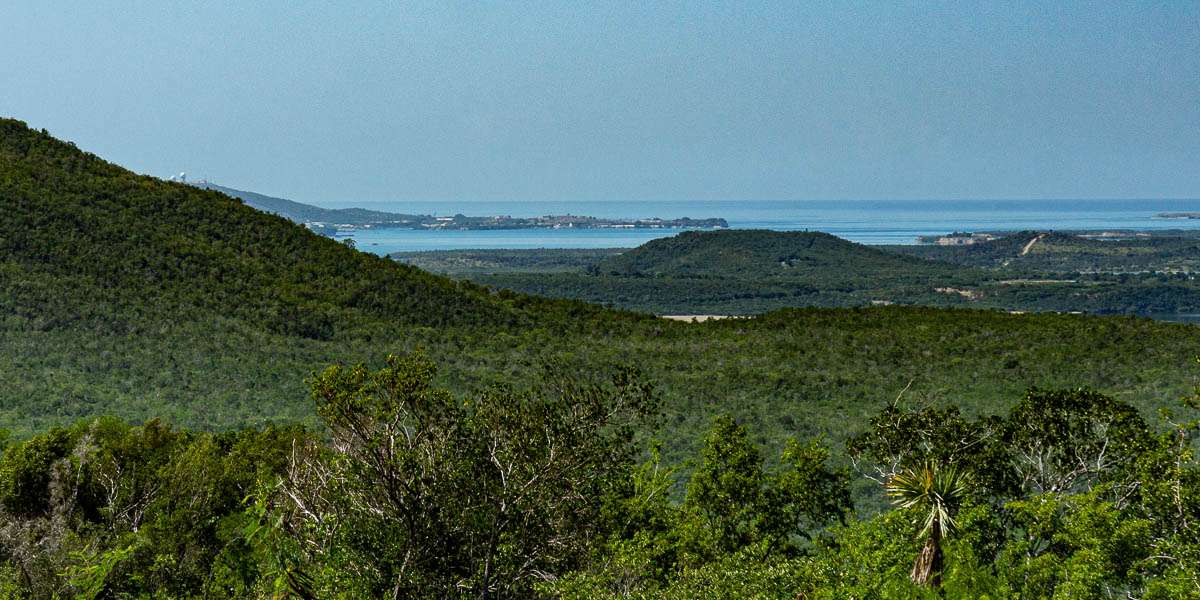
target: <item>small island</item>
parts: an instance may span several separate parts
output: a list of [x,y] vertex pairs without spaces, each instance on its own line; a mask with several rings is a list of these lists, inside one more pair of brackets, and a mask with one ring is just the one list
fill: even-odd
[[1200,212],[1185,213],[1183,212],[1179,212],[1175,213],[1158,213],[1152,218],[1188,219],[1200,219]]

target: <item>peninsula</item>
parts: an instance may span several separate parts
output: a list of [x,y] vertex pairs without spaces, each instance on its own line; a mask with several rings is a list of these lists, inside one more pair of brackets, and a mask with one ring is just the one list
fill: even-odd
[[723,229],[729,226],[724,218],[707,218],[695,219],[687,217],[671,219],[652,218],[640,219],[607,219],[588,216],[564,215],[549,215],[529,218],[506,216],[468,216],[460,214],[442,217],[429,215],[394,213],[357,208],[328,209],[264,195],[225,187],[202,181],[191,185],[222,192],[264,212],[277,214],[320,233],[328,235],[365,229],[399,228],[433,230],[562,229]]

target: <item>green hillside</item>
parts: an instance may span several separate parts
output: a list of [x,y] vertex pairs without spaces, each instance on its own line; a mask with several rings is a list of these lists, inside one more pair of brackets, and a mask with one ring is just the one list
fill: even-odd
[[[691,232],[650,242],[574,273],[512,268],[472,272],[447,263],[441,265],[448,274],[497,288],[555,298],[570,298],[659,314],[753,315],[791,306],[849,307],[888,304],[970,308],[1027,312],[1079,312],[1093,314],[1166,315],[1200,313],[1200,286],[1191,271],[1200,267],[1200,247],[1195,239],[1158,236],[1126,241],[1101,241],[1057,233],[1023,232],[988,242],[965,246],[863,246],[822,233],[733,230],[716,232]],[[484,262],[493,251],[473,251]]]
[[607,258],[629,250],[625,248],[605,248],[539,249],[486,249],[482,250],[468,249],[398,252],[388,255],[393,259],[431,272],[446,275],[469,275],[474,274],[571,272],[580,271]]
[[[332,363],[373,362],[423,346],[440,367],[439,384],[462,394],[528,375],[542,359],[559,357],[583,373],[602,374],[626,364],[638,365],[663,392],[666,426],[659,434],[671,456],[692,451],[713,414],[728,411],[751,426],[758,438],[778,452],[778,440],[792,433],[830,433],[838,441],[911,381],[909,394],[983,413],[1008,405],[1026,386],[1091,385],[1129,399],[1148,411],[1183,392],[1193,376],[1185,367],[1199,340],[1193,327],[1132,319],[1094,319],[892,307],[852,310],[789,310],[754,319],[692,325],[571,301],[554,301],[459,283],[344,246],[214,191],[138,176],[8,119],[0,133],[0,218],[4,218],[0,278],[0,369],[9,379],[0,394],[0,423],[20,435],[106,413],[136,422],[160,415],[179,425],[211,432],[271,422],[315,422],[302,379]],[[797,238],[883,260],[876,252],[811,234]],[[740,280],[713,278],[736,298]],[[851,290],[834,293],[855,301],[871,297]],[[621,281],[655,281],[653,277],[627,277]],[[662,280],[689,284],[684,277]]]
[[626,276],[729,277],[744,279],[773,278],[807,280],[825,280],[842,276],[848,279],[876,277],[902,270],[914,276],[947,276],[957,271],[954,267],[887,253],[822,232],[784,232],[764,230],[725,230],[712,232],[685,232],[672,237],[653,240],[620,255],[603,261],[594,267],[593,272]]
[[944,263],[888,253],[819,232],[780,232],[764,230],[725,230],[712,232],[685,232],[672,237],[657,239],[587,267],[578,273],[520,273],[474,274],[459,270],[453,275],[491,286],[555,298],[571,298],[660,314],[759,314],[780,308],[808,306],[847,307],[889,303],[946,306],[971,306],[970,299],[958,294],[936,291],[978,285],[1002,276]]
[[0,121],[0,231],[9,306],[27,306],[26,317],[49,319],[39,325],[51,329],[78,321],[117,332],[130,325],[126,308],[168,314],[182,308],[199,309],[255,323],[270,331],[328,340],[382,316],[393,322],[427,326],[491,322],[501,317],[502,309],[480,289],[454,283],[350,248],[312,233],[284,219],[259,212],[223,194],[133,174],[10,120]]
[[[338,361],[354,361],[413,348],[421,342],[437,345],[465,331],[522,330],[575,323],[567,318],[548,323],[479,287],[452,281],[351,248],[217,192],[136,175],[13,120],[1,120],[0,129],[0,311],[4,365],[7,373],[20,373],[0,404],[0,422],[21,433],[97,414],[115,414],[138,421],[164,414],[179,424],[210,430],[272,421],[305,419],[312,413],[303,397],[302,380],[310,370]],[[580,303],[557,303],[562,314],[596,314],[600,310]],[[436,330],[449,333],[430,339]]]
[[[974,473],[970,501],[953,503],[964,533],[947,547],[949,597],[980,597],[975,591],[1014,590],[1023,597],[1053,597],[1060,572],[1147,597],[1184,598],[1192,591],[1199,486],[1187,422],[1165,434],[1157,413],[1193,390],[1200,329],[1144,319],[892,306],[786,309],[751,318],[688,323],[456,282],[347,247],[214,191],[138,176],[12,120],[0,121],[0,583],[0,598],[463,597],[562,598],[793,597],[942,597],[908,582],[909,565],[920,551],[920,514],[889,509],[870,468],[960,464]],[[716,254],[748,278],[694,274],[698,262],[647,260],[629,276],[571,276],[626,281],[710,282],[734,289],[773,267],[761,258],[850,270],[849,256],[868,265],[848,282],[886,278],[888,264],[912,263],[927,282],[964,268],[885,256],[810,234],[811,246],[782,255],[775,243],[742,255]],[[1081,459],[1088,472],[1054,489],[1042,481],[1074,470]],[[778,275],[771,284],[808,285],[811,278]],[[874,290],[825,291],[853,300]],[[395,358],[423,345],[426,357]]]

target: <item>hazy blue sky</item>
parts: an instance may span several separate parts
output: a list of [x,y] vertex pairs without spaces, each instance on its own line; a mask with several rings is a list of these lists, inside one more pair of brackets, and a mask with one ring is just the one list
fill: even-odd
[[1200,2],[826,3],[797,0],[786,2],[680,3],[485,3],[123,2],[4,2],[0,8],[0,115],[15,117],[133,170],[163,177],[181,171],[233,187],[309,202],[544,200],[1119,198],[1200,198]]

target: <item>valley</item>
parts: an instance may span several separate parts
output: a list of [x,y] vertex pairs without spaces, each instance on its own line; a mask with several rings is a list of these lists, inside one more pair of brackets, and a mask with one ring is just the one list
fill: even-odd
[[[430,581],[408,580],[413,590],[470,577],[491,532],[513,530],[451,518],[503,500],[553,537],[522,536],[501,555],[513,567],[569,537],[565,558],[537,564],[574,575],[555,585],[605,585],[615,575],[585,562],[584,552],[620,553],[627,535],[658,541],[636,560],[663,561],[666,575],[643,585],[691,585],[672,574],[704,569],[758,579],[763,563],[806,573],[838,562],[850,541],[899,525],[878,484],[859,469],[888,463],[881,436],[890,415],[949,424],[920,435],[983,435],[1002,422],[1023,423],[1023,407],[1049,402],[1148,422],[1157,431],[1173,431],[1157,412],[1189,395],[1196,377],[1197,328],[1135,317],[1009,312],[985,301],[993,296],[1054,306],[1049,286],[1121,299],[1162,294],[1163,306],[1187,307],[1190,279],[1086,279],[1050,284],[1000,251],[959,259],[985,267],[886,252],[815,232],[689,232],[628,251],[436,254],[441,263],[542,271],[457,281],[360,251],[214,191],[137,175],[15,121],[1,120],[0,131],[0,390],[0,496],[3,585],[50,591],[68,568],[101,563],[124,575],[112,589],[195,596],[220,581],[234,591],[267,584],[266,566],[281,560],[321,585],[335,586],[341,572],[393,556],[364,542],[385,532],[399,548],[422,535],[463,535],[436,555],[460,557],[450,566],[427,565]],[[399,497],[389,511],[425,507],[429,532],[405,531],[367,507],[392,468],[355,449],[377,448],[399,405],[419,412],[423,444],[452,439],[459,451],[422,446],[399,458],[428,469],[421,498]],[[729,451],[746,458],[738,468],[758,483],[737,518],[714,530],[722,504],[695,491],[718,477]],[[562,473],[533,489],[571,499],[567,504],[524,502],[495,475],[496,450],[524,472]],[[278,513],[290,498],[318,502],[346,528],[325,531],[298,512]],[[530,294],[537,287],[588,290],[600,304]],[[1146,460],[1164,460],[1154,433],[1136,429]],[[755,318],[676,321],[655,314],[750,314]],[[287,554],[298,543],[328,543],[339,555]],[[1017,501],[1035,491],[1007,487],[999,470],[993,493]],[[340,467],[351,468],[335,488],[309,488]],[[303,523],[294,530],[269,528],[267,514]],[[353,585],[373,590],[385,584],[364,570]],[[510,589],[530,591],[534,580],[513,573]],[[964,453],[965,465],[1010,464]],[[827,505],[803,495],[809,489],[824,489]],[[30,551],[25,539],[38,539],[50,551]],[[860,519],[837,525],[853,504]],[[801,520],[776,520],[783,505]],[[1150,257],[1174,261],[1170,246]],[[982,446],[1019,454],[1023,446]],[[81,555],[80,538],[99,554]],[[982,300],[961,291],[987,289]]]
[[[960,246],[913,245],[868,247],[821,233],[738,230],[688,233],[607,254],[578,250],[472,250],[392,254],[393,258],[454,278],[498,288],[558,298],[570,298],[657,314],[703,314],[752,315],[787,307],[814,306],[836,307],[886,305],[953,307],[1024,312],[1148,315],[1187,314],[1200,311],[1200,287],[1194,276],[1200,269],[1200,240],[1188,231],[1162,232],[1135,239],[1103,240],[1055,232],[1017,232],[980,243]],[[553,270],[528,265],[557,264]]]

